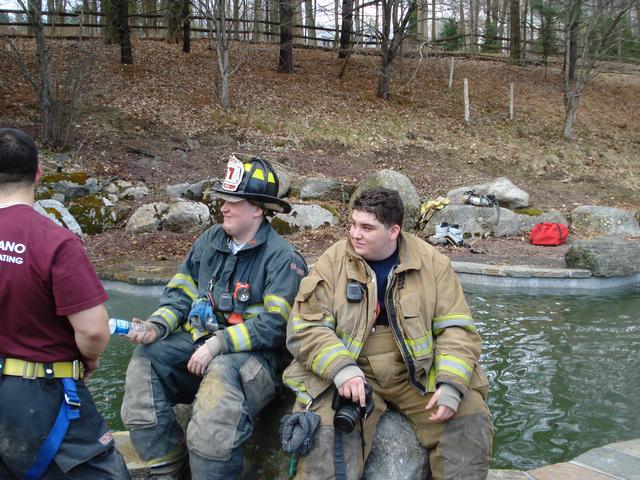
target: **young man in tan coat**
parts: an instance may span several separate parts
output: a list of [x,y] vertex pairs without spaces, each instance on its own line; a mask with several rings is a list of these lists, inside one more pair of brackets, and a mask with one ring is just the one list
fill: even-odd
[[[320,416],[320,425],[313,439],[313,447],[308,455],[299,459],[297,479],[361,478],[378,421],[387,407],[395,408],[409,419],[421,444],[429,450],[431,471],[434,480],[485,479],[488,473],[492,444],[492,428],[489,410],[485,402],[488,382],[478,362],[481,351],[481,342],[459,283],[448,259],[416,236],[402,231],[404,209],[399,194],[393,190],[380,188],[364,192],[354,201],[350,237],[335,244],[319,258],[312,273],[302,281],[288,324],[287,345],[295,360],[284,373],[284,382],[298,394],[294,411],[307,410]],[[347,405],[346,418],[341,407]],[[355,431],[345,435],[351,426]]]

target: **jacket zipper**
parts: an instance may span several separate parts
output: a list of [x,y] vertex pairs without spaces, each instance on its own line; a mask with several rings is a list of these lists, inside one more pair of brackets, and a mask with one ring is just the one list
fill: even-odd
[[424,386],[415,380],[415,367],[402,336],[396,317],[395,307],[390,299],[390,295],[391,289],[396,278],[395,275],[395,267],[389,274],[387,281],[387,287],[384,299],[388,320],[394,334],[396,342],[399,347],[408,370],[408,378],[410,385],[423,394],[427,392]]

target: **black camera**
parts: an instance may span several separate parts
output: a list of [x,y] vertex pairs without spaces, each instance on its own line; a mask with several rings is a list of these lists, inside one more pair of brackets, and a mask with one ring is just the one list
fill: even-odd
[[332,403],[332,407],[335,412],[333,422],[335,428],[345,433],[350,433],[355,427],[356,423],[362,419],[366,419],[370,415],[374,408],[373,395],[373,391],[370,385],[366,383],[364,384],[365,394],[365,406],[361,407],[359,403],[354,402],[341,396],[336,389]]

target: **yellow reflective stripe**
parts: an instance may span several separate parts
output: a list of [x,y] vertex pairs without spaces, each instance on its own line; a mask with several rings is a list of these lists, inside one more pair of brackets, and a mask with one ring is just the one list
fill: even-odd
[[312,397],[307,392],[303,382],[292,379],[293,378],[284,377],[284,382],[289,388],[295,392],[297,396],[296,400],[304,405],[308,405],[312,401]]
[[177,288],[181,290],[193,301],[197,296],[197,288],[191,276],[184,274],[176,274],[170,281],[167,285],[167,288]]
[[321,323],[314,321],[305,321],[300,317],[293,317],[291,322],[294,333],[295,332],[303,330],[307,328],[316,327],[326,327],[335,330],[335,318],[331,315],[328,314],[323,317],[323,322]]
[[337,329],[336,332],[339,337],[345,345],[350,354],[355,360],[359,355],[365,343],[354,340],[350,334],[343,330]]
[[348,351],[342,342],[337,342],[321,349],[314,359],[311,366],[311,370],[321,376],[323,375],[331,362],[340,355],[351,357]]
[[260,303],[261,304],[254,304],[247,307],[247,308],[243,314],[243,318],[246,320],[253,318],[257,316],[261,313],[265,311],[266,311],[264,305]]
[[265,295],[263,299],[266,311],[279,313],[287,321],[291,310],[291,307],[287,300],[279,296],[273,295]]
[[229,334],[231,338],[234,352],[249,351],[251,350],[251,341],[248,329],[245,324],[241,323],[241,324],[234,325],[227,328],[226,330]]
[[166,307],[161,307],[154,312],[151,316],[156,316],[161,318],[166,321],[170,331],[172,331],[176,329],[178,325],[178,317],[174,311]]
[[435,366],[434,366],[430,369],[429,373],[427,391],[430,392],[435,392],[436,388],[436,373]]
[[190,333],[194,342],[203,337],[209,334],[207,333],[197,329],[190,324],[186,322],[183,326],[183,329],[189,333]]
[[[264,180],[264,173],[262,169],[263,168],[256,168],[252,174],[252,178],[256,178],[260,180]],[[275,183],[275,178],[272,172],[268,172],[267,178],[267,182],[270,183]],[[244,163],[244,168],[246,172],[250,172],[252,165],[251,163]]]
[[445,354],[436,356],[436,368],[438,372],[443,371],[450,373],[462,378],[465,384],[469,383],[474,369],[468,363],[461,359],[452,355]]
[[452,327],[459,327],[471,331],[477,331],[473,319],[469,315],[461,314],[451,314],[442,316],[434,317],[432,328],[436,335],[440,334],[445,328]]
[[433,344],[431,332],[428,332],[425,336],[415,339],[405,338],[405,342],[414,357],[422,357],[427,355],[431,353],[433,348]]

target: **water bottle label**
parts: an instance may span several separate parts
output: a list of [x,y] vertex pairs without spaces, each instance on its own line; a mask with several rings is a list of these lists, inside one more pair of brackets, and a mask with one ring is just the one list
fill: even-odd
[[126,320],[122,319],[110,319],[109,323],[110,325],[110,329],[112,334],[121,335],[127,335],[129,331],[130,327],[130,322]]

